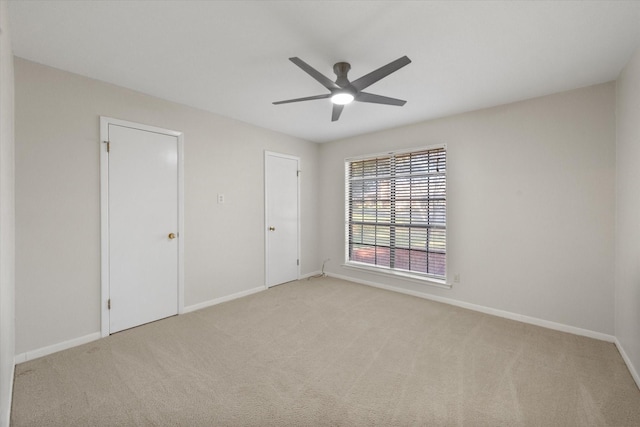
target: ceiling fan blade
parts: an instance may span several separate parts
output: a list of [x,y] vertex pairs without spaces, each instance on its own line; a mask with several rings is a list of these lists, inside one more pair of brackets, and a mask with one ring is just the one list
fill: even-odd
[[329,90],[339,89],[340,87],[334,82],[325,76],[305,62],[297,57],[293,57],[288,59],[295,64],[311,76]]
[[350,83],[358,91],[362,90],[383,78],[390,74],[407,65],[412,61],[406,56],[404,56],[363,76]]
[[319,95],[300,98],[286,100],[274,102],[272,103],[275,105],[304,101],[329,98],[333,95],[331,94],[326,94],[322,95]]
[[379,95],[364,92],[360,92],[355,96],[355,101],[373,103],[389,105],[403,106],[407,101],[394,98],[387,97]]
[[344,106],[345,105],[333,104],[332,117],[332,122],[338,120],[343,110]]

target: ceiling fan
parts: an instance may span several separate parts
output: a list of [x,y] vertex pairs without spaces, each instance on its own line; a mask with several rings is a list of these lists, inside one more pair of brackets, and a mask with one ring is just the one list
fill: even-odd
[[345,105],[353,101],[400,106],[404,105],[406,101],[361,91],[369,86],[412,62],[406,55],[367,74],[352,82],[348,81],[347,74],[351,67],[348,62],[337,62],[332,69],[337,76],[335,83],[299,58],[293,57],[288,59],[295,64],[329,90],[329,94],[318,95],[306,97],[273,102],[274,105],[304,101],[330,98],[333,104],[332,121],[338,120]]

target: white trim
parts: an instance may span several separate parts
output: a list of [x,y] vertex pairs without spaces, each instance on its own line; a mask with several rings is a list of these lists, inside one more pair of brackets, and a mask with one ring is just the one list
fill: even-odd
[[342,267],[361,271],[382,276],[399,278],[426,285],[447,289],[451,289],[452,285],[443,280],[424,275],[414,274],[393,269],[388,269],[378,266],[372,266],[363,263],[361,264],[353,261],[349,261],[342,265]]
[[10,381],[8,395],[9,404],[7,409],[5,418],[4,419],[4,423],[0,422],[0,425],[5,426],[10,426],[13,393],[15,373],[15,367],[16,363],[14,358],[14,363],[12,363],[11,371],[10,376]]
[[101,338],[101,332],[96,332],[87,335],[41,348],[19,354],[16,355],[14,359],[15,364],[23,363],[34,359],[52,354],[61,351],[97,340]]
[[184,135],[181,131],[177,136],[178,164],[178,237],[178,314],[184,314],[184,289],[185,283],[184,254],[185,228],[184,230],[185,216],[184,178]]
[[264,268],[265,278],[264,276],[265,289],[269,289],[269,268],[268,237],[269,230],[268,229],[268,195],[267,160],[268,156],[279,157],[296,161],[298,173],[297,186],[297,257],[298,261],[297,270],[297,275],[296,279],[300,281],[300,267],[302,262],[301,255],[301,220],[300,193],[301,187],[300,180],[301,178],[300,157],[274,152],[265,150],[263,163],[264,189],[264,252],[265,256],[264,261]]
[[109,180],[108,171],[108,157],[104,141],[108,140],[108,128],[110,124],[177,137],[178,161],[178,283],[178,301],[177,314],[184,314],[184,136],[182,132],[101,116],[100,121],[100,189],[101,211],[101,333],[101,337],[106,337],[110,334],[109,321],[109,311],[107,307],[107,302],[109,298],[109,247],[108,184]]
[[463,308],[512,320],[543,327],[550,329],[574,334],[613,343],[616,338],[612,335],[606,334],[581,328],[532,317],[502,310],[448,298],[400,288],[370,281],[332,273],[327,273],[328,276],[365,285],[396,292]]
[[638,388],[640,388],[640,376],[636,370],[633,364],[624,349],[621,343],[616,336],[614,342],[626,365],[628,369]]
[[258,287],[236,293],[226,296],[207,301],[189,306],[185,307],[183,312],[187,313],[202,309],[222,303],[240,298],[266,290],[266,288],[262,286]]
[[109,239],[108,214],[108,183],[109,179],[108,170],[108,156],[104,144],[108,137],[108,129],[109,119],[105,117],[100,117],[100,140],[99,144],[100,158],[100,193],[101,225],[101,298],[100,302],[101,310],[101,337],[105,337],[109,335],[109,314],[107,308],[107,303],[110,294],[109,289],[110,278],[109,273],[109,247],[108,243]]

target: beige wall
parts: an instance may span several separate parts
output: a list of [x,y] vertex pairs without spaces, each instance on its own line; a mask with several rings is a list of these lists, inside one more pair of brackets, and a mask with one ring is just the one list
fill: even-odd
[[14,334],[15,330],[14,303],[15,278],[14,273],[14,233],[15,229],[14,204],[14,104],[13,59],[8,26],[7,4],[4,0],[0,4],[0,426],[9,426],[11,403],[11,393],[13,381],[14,357]]
[[[327,271],[347,277],[390,285],[394,288],[447,298],[605,334],[614,334],[614,263],[615,85],[610,83],[329,143],[318,145],[16,58],[17,206],[17,354],[99,332],[99,187],[98,116],[104,115],[185,132],[186,272],[185,305],[195,305],[264,284],[263,150],[299,155],[302,160],[302,274],[319,270],[322,260],[328,258]],[[449,155],[449,276],[460,272],[461,282],[448,291],[400,279],[388,279],[340,267],[344,257],[344,159],[351,156],[446,142]],[[216,204],[216,193],[225,193],[226,204]]]
[[[301,274],[319,271],[317,218],[318,145],[205,112],[16,58],[16,234],[16,352],[21,353],[100,332],[100,246],[99,115],[107,116],[185,132],[185,306],[194,305],[264,285],[264,204],[263,163],[264,150],[300,156],[303,171],[301,185]],[[217,204],[216,193],[225,193],[225,204]]]
[[638,385],[640,386],[640,306],[640,135],[640,49],[638,49],[622,72],[617,82],[617,104],[616,189],[616,253],[615,298],[616,309],[615,324],[615,333]]
[[[595,86],[324,144],[321,151],[321,227],[323,234],[322,258],[331,258],[326,270],[336,275],[388,285],[402,290],[442,297],[610,335],[614,332],[613,275],[614,263],[615,88],[613,82]],[[448,275],[451,282],[454,273],[460,273],[461,282],[449,290],[393,278],[387,278],[341,267],[344,257],[344,158],[395,149],[425,146],[446,142],[448,149]]]

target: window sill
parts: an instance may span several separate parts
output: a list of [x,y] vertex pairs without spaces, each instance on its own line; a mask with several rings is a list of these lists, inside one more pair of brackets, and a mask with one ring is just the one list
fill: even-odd
[[343,267],[355,270],[364,271],[368,273],[389,277],[398,278],[411,281],[422,284],[447,289],[451,289],[452,285],[447,283],[445,280],[422,275],[389,270],[377,267],[373,267],[363,264],[352,262],[349,262],[342,264]]

